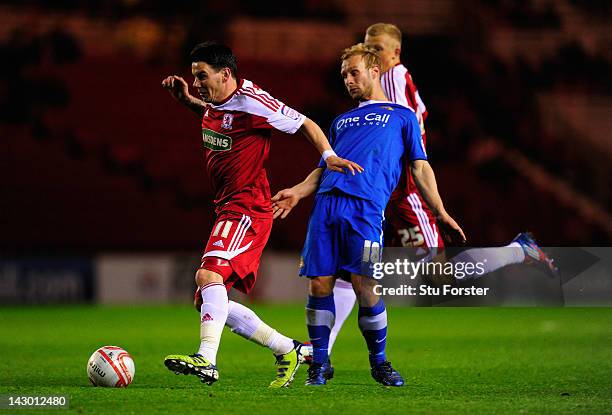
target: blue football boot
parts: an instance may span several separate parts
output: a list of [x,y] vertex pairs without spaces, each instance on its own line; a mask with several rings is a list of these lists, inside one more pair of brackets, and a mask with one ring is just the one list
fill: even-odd
[[334,369],[332,365],[330,360],[327,361],[327,362],[322,365],[323,375],[326,380],[329,380],[333,378],[334,374]]
[[315,386],[326,385],[327,380],[324,375],[323,364],[317,363],[312,363],[308,370],[308,376],[305,385],[310,386]]
[[[301,344],[300,353],[301,363],[305,363],[311,366],[312,362],[313,349],[311,342],[305,342]],[[334,369],[329,359],[328,362],[322,365],[323,369],[323,375],[326,380],[332,379],[334,375]]]
[[371,367],[371,374],[374,379],[385,386],[393,386],[398,387],[404,385],[404,380],[400,374],[396,370],[392,368],[390,362],[386,361]]

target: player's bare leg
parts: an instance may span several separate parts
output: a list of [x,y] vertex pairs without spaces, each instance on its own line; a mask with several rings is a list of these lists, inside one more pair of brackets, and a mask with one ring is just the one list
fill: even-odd
[[329,364],[328,346],[331,329],[334,325],[335,315],[335,309],[333,291],[335,283],[335,277],[329,276],[323,277],[311,277],[309,281],[309,293],[308,302],[306,308],[306,317],[308,330],[313,350],[312,363],[308,371],[308,378],[305,384],[310,386],[321,385],[325,385],[327,380],[325,376],[326,369]]
[[392,368],[386,357],[387,319],[385,304],[380,296],[376,294],[374,288],[379,283],[375,279],[368,277],[352,274],[351,278],[353,285],[359,304],[359,327],[368,347],[371,370],[372,377],[378,382],[386,386],[402,386],[404,381],[400,374]]

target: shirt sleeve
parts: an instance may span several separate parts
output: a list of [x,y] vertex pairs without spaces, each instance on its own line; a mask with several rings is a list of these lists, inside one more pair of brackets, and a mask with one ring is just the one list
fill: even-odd
[[293,134],[299,130],[307,117],[276,99],[263,90],[255,87],[251,87],[241,91],[241,96],[245,112],[254,115],[252,123],[252,128],[276,129],[289,134]]
[[427,160],[427,156],[419,125],[416,116],[413,112],[410,112],[406,118],[406,124],[402,131],[405,147],[405,155],[407,159],[411,161],[420,159]]

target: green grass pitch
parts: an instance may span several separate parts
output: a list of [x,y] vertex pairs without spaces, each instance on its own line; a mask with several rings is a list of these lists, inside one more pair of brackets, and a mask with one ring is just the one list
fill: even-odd
[[[0,308],[0,394],[38,395],[63,394],[70,396],[70,410],[0,410],[6,413],[132,413],[141,415],[154,413],[249,414],[269,413],[318,414],[491,413],[612,413],[612,308],[577,308],[411,308],[389,307],[388,357],[408,382],[404,388],[384,388],[370,378],[364,342],[357,328],[355,315],[351,316],[339,338],[332,357],[337,376],[325,387],[309,388],[303,386],[306,369],[301,368],[291,389],[269,390],[266,385],[274,378],[274,360],[270,352],[225,330],[218,360],[221,380],[209,388],[193,377],[176,376],[163,366],[163,356],[172,353],[191,353],[198,347],[199,317],[193,308],[184,306],[136,307],[78,307]],[[93,350],[102,345],[118,345],[128,350],[136,362],[136,375],[133,384],[125,390],[90,387],[86,374],[86,363]],[[302,339],[306,336],[303,305],[261,306],[254,308],[264,320],[286,334]]]

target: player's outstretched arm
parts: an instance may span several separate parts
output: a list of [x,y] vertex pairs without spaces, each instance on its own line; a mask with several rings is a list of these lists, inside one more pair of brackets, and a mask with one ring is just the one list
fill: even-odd
[[168,90],[171,96],[178,101],[197,114],[200,118],[203,116],[205,104],[202,100],[196,98],[189,94],[189,90],[187,82],[181,77],[174,75],[172,75],[165,78],[162,82],[162,87]]
[[310,173],[304,181],[290,188],[281,190],[271,199],[272,203],[274,219],[278,218],[280,216],[283,220],[297,204],[302,199],[309,196],[317,191],[323,170],[322,168],[317,168]]
[[341,173],[344,173],[345,168],[354,175],[357,172],[361,173],[364,169],[356,163],[339,157],[334,153],[330,144],[320,127],[314,122],[308,118],[306,118],[299,131],[310,141],[324,158],[328,169]]
[[418,188],[425,201],[432,211],[440,224],[454,242],[459,242],[464,243],[466,239],[464,232],[454,219],[446,212],[441,198],[438,191],[435,175],[428,161],[424,160],[413,160],[410,166],[413,177]]

